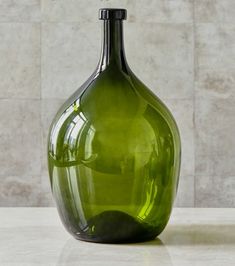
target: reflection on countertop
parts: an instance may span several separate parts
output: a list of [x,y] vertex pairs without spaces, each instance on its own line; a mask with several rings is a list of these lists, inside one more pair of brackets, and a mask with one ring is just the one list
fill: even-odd
[[118,245],[86,243],[83,242],[83,246],[87,246],[85,249],[81,249],[81,247],[77,240],[73,239],[69,239],[66,243],[61,252],[56,266],[73,265],[112,265],[133,265],[139,266],[152,265],[158,263],[157,265],[167,265],[171,266],[172,264],[171,258],[166,246],[162,242],[159,238],[153,241],[135,244],[126,244]]

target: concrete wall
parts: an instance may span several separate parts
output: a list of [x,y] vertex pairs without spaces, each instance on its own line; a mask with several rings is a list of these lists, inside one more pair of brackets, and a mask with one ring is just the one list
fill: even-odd
[[125,23],[125,42],[127,58],[132,69],[142,81],[152,89],[171,109],[178,123],[181,133],[183,150],[181,176],[176,206],[217,207],[235,207],[235,0],[121,0],[117,1],[99,0],[0,0],[0,170],[0,206],[53,206],[49,185],[46,162],[46,138],[49,124],[57,109],[66,98],[84,82],[95,68],[100,55],[101,33],[101,23],[98,19],[98,9],[102,7],[123,7],[128,9],[128,19]]

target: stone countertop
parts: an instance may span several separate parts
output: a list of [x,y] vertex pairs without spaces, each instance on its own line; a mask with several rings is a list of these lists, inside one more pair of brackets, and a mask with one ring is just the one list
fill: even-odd
[[41,265],[50,266],[85,266],[89,265],[94,266],[119,265],[147,266],[151,265],[168,266],[183,266],[187,265],[204,266],[235,266],[235,209],[208,209],[178,208],[174,209],[169,223],[164,232],[156,240],[144,243],[115,245],[113,244],[99,244],[83,242],[74,239],[66,232],[61,223],[55,208],[0,208],[0,266],[37,266]]

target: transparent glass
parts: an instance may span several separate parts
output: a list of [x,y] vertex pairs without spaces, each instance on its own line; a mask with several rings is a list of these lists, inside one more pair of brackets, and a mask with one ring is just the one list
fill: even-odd
[[122,34],[122,19],[105,19],[104,24],[104,30],[102,51],[100,61],[95,71],[85,84],[70,97],[59,110],[51,125],[48,141],[48,161],[50,178],[53,195],[62,221],[68,231],[77,239],[96,242],[114,243],[143,241],[153,239],[162,232],[166,225],[170,215],[177,189],[180,165],[180,138],[177,126],[170,112],[166,107],[131,71],[126,61],[123,47]]

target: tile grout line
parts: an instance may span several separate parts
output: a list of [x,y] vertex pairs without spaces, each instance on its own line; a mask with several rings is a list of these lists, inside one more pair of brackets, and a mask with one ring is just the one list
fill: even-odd
[[42,182],[43,164],[43,154],[42,150],[43,144],[43,135],[42,118],[42,4],[40,0],[40,145],[41,143],[40,148],[40,185],[39,200],[38,204],[39,206],[41,205],[42,189]]
[[194,195],[193,206],[195,209],[196,205],[196,170],[195,172],[196,166],[196,154],[195,150],[196,148],[195,141],[196,137],[195,128],[196,123],[195,122],[195,90],[196,68],[196,50],[195,52],[196,44],[196,36],[195,13],[195,1],[197,0],[193,0],[193,39],[193,139],[194,151],[193,149],[194,157],[194,176],[193,183]]

